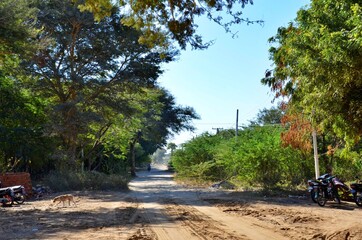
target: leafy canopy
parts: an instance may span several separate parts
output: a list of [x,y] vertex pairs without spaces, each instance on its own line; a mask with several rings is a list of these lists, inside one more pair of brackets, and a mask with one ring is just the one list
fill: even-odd
[[362,136],[362,75],[360,70],[362,66],[362,36],[361,32],[362,20],[362,6],[360,1],[350,0],[312,0],[310,7],[299,11],[295,22],[286,27],[280,27],[276,35],[269,40],[274,46],[270,48],[270,56],[274,63],[274,68],[267,71],[262,83],[268,85],[276,93],[276,97],[286,97],[289,101],[288,107],[304,114],[305,117],[312,120],[313,124],[323,130],[329,129],[348,142],[355,142]]
[[[222,26],[229,33],[232,25],[243,23],[247,23],[262,22],[260,21],[253,21],[242,17],[242,10],[246,4],[253,4],[253,0],[200,0],[200,1],[186,0],[119,0],[118,5],[126,16],[122,21],[123,24],[130,26],[143,31],[143,35],[139,38],[139,42],[153,46],[157,45],[162,46],[169,45],[171,40],[177,42],[182,49],[186,49],[187,43],[196,49],[203,49],[209,46],[210,42],[204,43],[201,36],[197,34],[197,30],[196,17],[205,16],[212,21]],[[80,9],[90,11],[94,13],[95,17],[99,20],[108,15],[112,9],[113,1],[109,0],[85,0],[84,4],[80,5]]]
[[[49,45],[34,52],[32,59],[24,59],[22,65],[33,79],[27,83],[34,92],[48,100],[47,115],[50,119],[45,131],[60,142],[58,149],[54,156],[60,167],[76,167],[83,163],[86,169],[95,169],[102,164],[103,159],[117,158],[123,160],[127,157],[131,142],[133,147],[142,145],[145,155],[154,152],[157,148],[166,144],[166,139],[173,133],[184,129],[192,130],[191,120],[198,117],[192,108],[177,106],[173,97],[165,90],[158,87],[157,80],[162,73],[161,64],[171,61],[178,52],[171,49],[160,52],[158,47],[151,48],[138,42],[141,33],[136,29],[119,24],[123,17],[117,8],[111,8],[111,15],[96,22],[92,13],[87,11],[81,12],[77,5],[69,1],[50,0],[37,2],[38,11],[37,24],[42,30],[38,37],[39,41],[49,39]],[[25,84],[25,80],[20,83]]]
[[28,54],[36,48],[37,46],[34,41],[38,30],[34,27],[37,13],[37,9],[31,6],[33,0],[1,0],[0,3],[0,67],[7,55],[18,54]]

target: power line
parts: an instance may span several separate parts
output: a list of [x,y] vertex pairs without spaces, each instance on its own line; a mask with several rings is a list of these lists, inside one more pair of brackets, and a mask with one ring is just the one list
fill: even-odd
[[219,123],[216,122],[212,123],[194,123],[194,125],[233,125],[236,123]]
[[222,130],[224,129],[222,128],[212,128],[214,131],[215,129],[217,134]]

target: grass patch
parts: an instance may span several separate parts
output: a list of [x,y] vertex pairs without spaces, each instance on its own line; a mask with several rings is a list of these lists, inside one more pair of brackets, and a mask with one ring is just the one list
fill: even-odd
[[[248,193],[253,196],[272,197],[287,197],[291,195],[294,196],[304,196],[308,194],[307,190],[307,186],[305,183],[293,186],[285,185],[279,185],[264,187],[259,184],[252,185],[244,181],[241,181],[236,178],[229,179],[227,182],[231,183],[234,187],[234,188],[230,190],[236,194],[240,194],[240,193],[244,194]],[[176,175],[174,180],[178,183],[189,187],[206,188],[212,187],[213,184],[221,182],[219,181],[209,181],[186,177]],[[228,189],[222,186],[218,189],[223,190]]]

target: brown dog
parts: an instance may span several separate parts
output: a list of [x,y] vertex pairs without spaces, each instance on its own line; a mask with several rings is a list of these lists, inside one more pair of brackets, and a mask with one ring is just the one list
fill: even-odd
[[[69,207],[72,201],[75,206],[76,206],[76,204],[74,200],[74,196],[70,194],[65,194],[67,195],[61,195],[54,198],[53,197],[52,203],[56,205],[57,205],[61,202],[63,203],[63,207],[65,207],[65,202],[68,201],[68,205]],[[54,203],[58,202],[57,203],[57,204]]]

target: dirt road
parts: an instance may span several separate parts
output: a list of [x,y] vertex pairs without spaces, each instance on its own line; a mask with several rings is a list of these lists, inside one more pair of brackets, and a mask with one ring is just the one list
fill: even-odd
[[61,204],[55,206],[50,204],[52,199],[56,194],[41,199],[26,202],[22,205],[16,205],[12,207],[0,208],[0,239],[91,239],[164,240],[172,240],[243,239],[346,239],[362,239],[362,229],[361,224],[362,210],[352,203],[344,202],[340,205],[330,202],[323,208],[313,203],[307,198],[302,196],[270,197],[259,196],[252,193],[223,191],[208,189],[192,189],[178,185],[172,180],[172,176],[169,172],[154,169],[150,172],[139,172],[137,178],[131,182],[129,192],[72,192],[76,197],[77,204],[65,207]]

